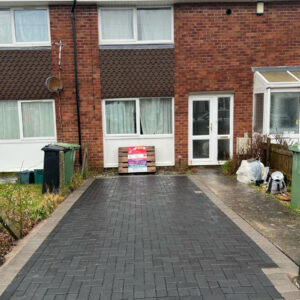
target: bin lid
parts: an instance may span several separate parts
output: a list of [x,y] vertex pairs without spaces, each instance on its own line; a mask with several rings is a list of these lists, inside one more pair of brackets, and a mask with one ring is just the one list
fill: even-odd
[[62,147],[67,148],[74,150],[80,149],[80,145],[68,143],[56,143],[54,144]]
[[289,150],[290,150],[294,152],[300,152],[300,145],[299,144],[295,144],[291,146],[290,145]]
[[17,172],[20,174],[27,174],[31,172],[34,172],[29,170],[28,170],[25,170]]
[[71,150],[68,148],[67,148],[53,144],[48,144],[50,145],[47,145],[40,150],[43,150],[45,152],[58,152],[62,151],[67,152]]

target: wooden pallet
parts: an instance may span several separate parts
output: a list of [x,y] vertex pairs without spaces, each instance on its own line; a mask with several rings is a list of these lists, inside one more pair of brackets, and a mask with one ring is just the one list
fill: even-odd
[[[120,147],[118,151],[118,168],[119,174],[123,174],[128,173],[128,147]],[[153,146],[147,146],[147,173],[154,173],[156,172],[155,155],[155,147]]]

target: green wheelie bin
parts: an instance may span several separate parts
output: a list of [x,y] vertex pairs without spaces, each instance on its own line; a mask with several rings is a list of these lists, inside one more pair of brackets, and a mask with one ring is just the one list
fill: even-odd
[[71,151],[65,152],[64,156],[65,180],[65,184],[70,184],[74,170],[75,158],[76,154],[76,150],[80,149],[80,146],[76,144],[62,143],[54,143],[57,145],[68,149]]
[[289,148],[293,153],[293,158],[292,177],[292,193],[291,204],[293,208],[300,208],[300,146],[299,144],[295,144],[289,147]]

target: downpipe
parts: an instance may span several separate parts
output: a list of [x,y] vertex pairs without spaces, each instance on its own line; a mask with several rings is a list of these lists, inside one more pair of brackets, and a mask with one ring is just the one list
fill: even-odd
[[81,129],[80,108],[80,101],[78,83],[78,75],[77,54],[77,49],[76,28],[76,24],[75,11],[77,2],[74,0],[71,11],[72,28],[73,44],[74,64],[75,85],[76,101],[77,115],[78,135],[78,139],[80,147],[79,156],[79,161],[81,167],[82,165],[82,148]]

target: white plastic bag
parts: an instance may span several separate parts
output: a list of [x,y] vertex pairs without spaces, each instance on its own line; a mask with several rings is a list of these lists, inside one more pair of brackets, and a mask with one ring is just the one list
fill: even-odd
[[262,175],[262,181],[263,179],[265,183],[267,180],[267,178],[269,171],[270,168],[268,167],[264,167]]
[[237,172],[236,171],[238,181],[246,184],[253,183],[254,183],[259,180],[262,180],[262,177],[264,173],[264,166],[261,162],[257,161],[251,161],[243,160]]

